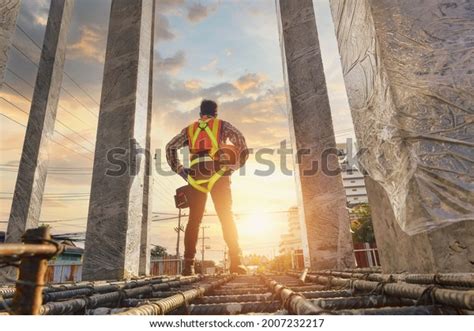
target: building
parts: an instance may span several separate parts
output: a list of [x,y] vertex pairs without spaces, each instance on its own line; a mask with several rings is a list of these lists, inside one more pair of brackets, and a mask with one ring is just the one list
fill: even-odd
[[65,240],[60,242],[64,247],[63,252],[49,261],[45,279],[46,283],[59,283],[71,281],[81,281],[82,277],[82,258],[84,249],[76,246],[71,240]]
[[350,159],[351,156],[347,154],[353,152],[347,148],[348,144],[353,144],[349,139],[348,143],[338,143],[337,146],[338,151],[338,155],[340,162],[342,174],[343,186],[345,190],[347,203],[349,207],[362,203],[368,203],[367,193],[364,180],[364,176],[355,165],[351,164]]
[[290,255],[292,260],[292,265],[293,269],[302,269],[304,264],[303,259],[302,247],[301,234],[301,229],[299,221],[298,208],[296,207],[291,207],[288,211],[288,233],[282,234],[280,240],[279,247],[279,251],[280,255]]

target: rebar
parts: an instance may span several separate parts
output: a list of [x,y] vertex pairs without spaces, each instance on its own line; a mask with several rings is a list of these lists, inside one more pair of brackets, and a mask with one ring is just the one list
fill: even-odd
[[317,283],[331,285],[352,287],[360,290],[369,291],[377,291],[382,292],[387,295],[397,296],[410,299],[419,300],[428,298],[434,303],[448,305],[462,309],[474,309],[474,290],[468,290],[466,291],[440,288],[433,286],[427,286],[405,283],[390,283],[358,280],[312,275],[308,275],[306,279]]
[[451,307],[442,306],[412,306],[410,307],[388,307],[378,308],[358,309],[344,310],[334,311],[333,314],[342,315],[451,315],[462,314],[463,312]]
[[353,296],[353,291],[349,290],[330,290],[328,291],[318,291],[298,292],[303,295],[304,295],[305,298],[310,299],[324,298],[339,297],[349,297]]
[[212,291],[212,294],[216,296],[229,295],[236,295],[255,294],[259,294],[268,292],[268,288],[261,288],[263,289],[257,288],[239,288],[241,289],[231,290],[225,290],[217,289]]
[[33,229],[28,229],[23,236],[24,245],[18,244],[5,244],[7,248],[3,247],[3,251],[0,250],[0,254],[8,255],[9,250],[11,255],[21,256],[21,260],[18,278],[12,304],[12,313],[20,315],[38,315],[42,302],[42,291],[49,258],[61,252],[63,248],[63,245],[49,243],[44,245],[45,242],[51,242],[51,238],[48,227],[40,227]]
[[117,313],[120,315],[163,315],[172,311],[184,305],[186,305],[194,299],[203,295],[208,291],[229,281],[234,276],[226,276],[218,280],[215,280],[207,284],[204,284],[194,289],[183,292],[157,301],[134,308],[129,309],[123,312]]
[[[389,282],[393,281],[420,284],[434,284],[459,287],[474,287],[474,273],[448,273],[426,274],[388,274],[372,273],[350,272],[345,272],[330,270],[327,271],[315,272],[310,275],[334,276],[342,278],[354,278],[374,281],[383,282]],[[297,273],[292,275],[297,276]]]
[[122,289],[107,293],[97,294],[86,297],[57,302],[51,302],[44,304],[41,308],[40,313],[44,315],[72,314],[87,309],[92,309],[100,307],[118,306],[123,299],[141,296],[149,297],[152,293],[158,289],[167,288],[180,284],[189,284],[190,281],[197,281],[201,279],[201,276],[191,276],[187,277],[183,277],[180,281],[171,281],[166,283],[154,284],[156,285],[151,284],[130,289]]
[[325,310],[353,309],[366,308],[372,308],[392,306],[413,306],[415,303],[415,301],[408,299],[395,297],[391,297],[380,295],[369,295],[365,296],[342,298],[325,298],[315,299],[311,300],[312,303],[320,307]]
[[[71,291],[69,298],[77,296],[75,291],[86,289],[93,292],[91,294],[101,293],[105,293],[122,289],[127,289],[150,284],[158,284],[170,281],[179,280],[181,277],[167,277],[159,276],[157,277],[149,277],[137,280],[121,281],[115,281],[85,282],[66,284],[55,284],[43,288],[43,299],[45,302],[50,301],[55,301],[55,295],[51,295],[52,293],[56,294],[57,293]],[[9,288],[2,297],[9,298],[13,297],[15,290],[14,288]],[[63,299],[68,298],[67,294],[57,295]],[[0,289],[0,296],[2,293]]]
[[62,246],[58,244],[59,245],[45,244],[30,244],[12,243],[7,244],[0,244],[0,256],[15,256],[19,257],[39,255],[48,256],[52,256],[58,253],[58,250],[62,248]]
[[322,311],[322,309],[314,305],[302,295],[289,289],[273,280],[264,276],[263,277],[266,284],[271,290],[275,294],[278,296],[283,304],[283,307],[287,309],[290,313],[299,315],[320,314]]
[[278,301],[275,301],[266,303],[260,302],[240,302],[222,303],[210,304],[190,305],[188,310],[190,315],[229,315],[246,314],[254,312],[265,313],[275,312],[277,310],[281,307],[281,303]]
[[220,303],[241,302],[253,302],[270,301],[272,297],[272,293],[266,293],[262,294],[253,294],[237,295],[215,296],[205,296],[201,298],[196,299],[193,303],[198,304],[216,304]]
[[[313,291],[319,291],[326,290],[327,288],[327,286],[319,285],[307,285],[303,286],[289,286],[290,289],[296,292]],[[287,284],[284,285],[288,286]]]

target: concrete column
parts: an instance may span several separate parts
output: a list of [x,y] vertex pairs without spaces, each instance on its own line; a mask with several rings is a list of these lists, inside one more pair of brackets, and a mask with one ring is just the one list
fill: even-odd
[[315,270],[352,267],[354,263],[353,251],[348,214],[346,207],[346,199],[338,164],[335,139],[321,56],[312,0],[279,0],[280,25],[283,53],[284,71],[287,76],[287,83],[291,105],[290,120],[293,149],[298,152],[295,157],[298,162],[296,169],[296,178],[299,201],[299,208],[305,266]]
[[16,28],[16,23],[20,8],[20,0],[2,0],[0,3],[0,88],[3,84],[5,71],[7,63],[9,49],[11,44],[11,40]]
[[29,116],[11,209],[6,238],[6,242],[20,242],[22,236],[26,229],[38,226],[49,158],[48,151],[49,142],[53,134],[59,96],[62,82],[68,31],[73,7],[73,0],[52,0],[50,8],[36,81]]
[[147,143],[147,126],[151,119],[148,115],[149,105],[150,64],[153,5],[153,0],[113,0],[111,8],[98,127],[86,239],[83,270],[83,278],[87,280],[97,279],[115,279],[130,278],[139,274],[140,249],[141,242],[144,190],[145,164],[142,160]]
[[150,271],[151,247],[150,236],[152,216],[153,176],[153,155],[151,148],[151,135],[153,103],[153,81],[154,77],[153,72],[154,48],[155,9],[156,5],[155,0],[153,0],[152,11],[150,59],[149,89],[148,100],[148,117],[146,133],[145,171],[143,198],[143,209],[141,235],[140,253],[139,274],[142,275],[149,275]]
[[474,272],[474,211],[473,160],[472,125],[474,77],[474,52],[472,46],[474,42],[474,11],[469,1],[424,0],[362,0],[354,1],[330,0],[347,91],[358,142],[362,153],[359,160],[367,172],[366,184],[371,207],[375,233],[384,272]]

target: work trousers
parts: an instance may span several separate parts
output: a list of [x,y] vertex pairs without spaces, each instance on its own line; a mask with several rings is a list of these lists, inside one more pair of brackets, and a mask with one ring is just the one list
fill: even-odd
[[[231,260],[238,257],[240,253],[238,241],[238,235],[232,212],[232,200],[230,182],[230,176],[223,176],[215,184],[210,193],[215,207],[216,212],[221,223],[224,239],[229,249],[229,256]],[[196,248],[200,227],[204,212],[207,198],[207,194],[199,191],[190,186],[187,191],[187,196],[189,204],[189,219],[186,227],[184,240],[185,246],[184,258],[188,259],[194,259],[196,252]]]

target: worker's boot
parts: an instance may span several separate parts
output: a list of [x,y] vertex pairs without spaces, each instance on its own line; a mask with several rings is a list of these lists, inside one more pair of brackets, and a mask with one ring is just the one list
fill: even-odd
[[194,259],[189,259],[185,258],[184,261],[184,267],[181,274],[184,276],[191,276],[195,274],[194,263]]
[[232,273],[236,273],[242,275],[248,274],[247,273],[248,271],[246,267],[242,264],[241,259],[241,255],[239,254],[237,254],[233,256],[231,254],[230,259],[230,266],[229,270],[232,275]]

